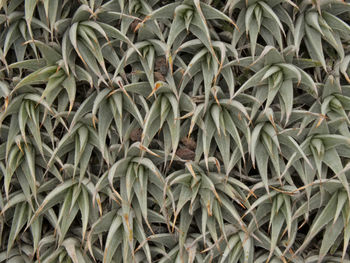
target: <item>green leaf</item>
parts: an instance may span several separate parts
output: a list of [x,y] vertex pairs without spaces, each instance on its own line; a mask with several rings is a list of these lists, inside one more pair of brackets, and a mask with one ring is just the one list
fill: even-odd
[[79,207],[81,215],[82,221],[82,240],[84,240],[88,224],[89,217],[90,213],[90,202],[88,194],[88,193],[83,186],[82,189],[82,190],[78,200]]
[[312,59],[319,61],[322,65],[325,71],[326,70],[326,64],[324,56],[323,51],[321,40],[321,35],[317,31],[310,27],[306,25],[305,26],[305,31],[307,38],[306,45]]
[[7,249],[7,253],[9,253],[12,247],[17,236],[24,225],[26,221],[26,216],[28,208],[25,202],[19,203],[21,204],[16,205],[15,211],[13,217],[10,234],[9,235]]
[[30,74],[21,80],[12,91],[12,93],[21,87],[25,86],[26,85],[38,84],[47,81],[51,75],[55,73],[57,69],[57,66],[48,66],[43,68],[42,68]]
[[322,210],[319,214],[314,220],[306,237],[303,243],[298,249],[296,252],[297,253],[305,248],[307,244],[311,241],[314,236],[318,234],[323,227],[333,219],[333,215],[335,214],[337,205],[337,195],[333,195],[327,204]]

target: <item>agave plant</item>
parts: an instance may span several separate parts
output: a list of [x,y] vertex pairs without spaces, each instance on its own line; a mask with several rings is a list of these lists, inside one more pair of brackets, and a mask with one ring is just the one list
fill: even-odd
[[87,262],[236,263],[283,262],[350,262],[350,188],[349,184],[350,156],[350,45],[350,3],[339,0],[229,0],[223,1],[201,0],[118,0],[41,0],[1,0],[0,7],[0,177],[3,186],[0,197],[0,262]]
[[225,10],[232,14],[235,9],[239,9],[239,14],[237,18],[237,26],[240,30],[234,31],[232,37],[232,44],[235,48],[244,34],[249,35],[249,42],[253,58],[255,57],[258,36],[260,35],[264,40],[267,45],[278,45],[280,49],[283,49],[283,36],[286,36],[285,28],[282,22],[286,24],[293,33],[294,30],[293,23],[290,12],[289,7],[297,7],[296,4],[291,1],[287,0],[267,1],[263,0],[249,0],[245,1],[241,0],[242,1],[228,1],[225,6]]
[[[330,8],[326,5],[319,3],[312,6],[308,3],[304,2],[300,7],[302,12],[300,14],[295,23],[295,30],[294,43],[299,51],[301,41],[305,36],[305,43],[311,58],[320,62],[326,71],[326,63],[324,55],[324,51],[328,53],[332,54],[329,48],[322,48],[322,39],[332,47],[337,53],[338,58],[343,61],[344,57],[344,50],[341,43],[341,38],[347,39],[350,28],[347,24],[337,17],[347,10],[345,6],[342,12],[339,8]],[[338,1],[335,1],[329,4],[337,6]],[[333,14],[334,11],[336,15]]]

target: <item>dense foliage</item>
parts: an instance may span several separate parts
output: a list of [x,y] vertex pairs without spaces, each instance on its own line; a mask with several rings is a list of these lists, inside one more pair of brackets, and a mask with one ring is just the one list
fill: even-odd
[[0,0],[0,178],[1,182],[0,209],[0,262],[74,262],[162,262],[230,263],[297,262],[349,262],[350,214],[350,122],[349,118],[350,104],[350,4],[340,0],[106,0]]

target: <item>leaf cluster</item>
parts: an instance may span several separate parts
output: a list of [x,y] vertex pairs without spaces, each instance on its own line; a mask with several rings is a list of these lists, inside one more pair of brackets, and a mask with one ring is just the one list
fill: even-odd
[[0,180],[2,185],[0,199],[0,262],[71,262],[75,263],[92,262],[229,263],[290,262],[349,262],[350,216],[350,119],[350,2],[338,0],[177,0],[0,0]]

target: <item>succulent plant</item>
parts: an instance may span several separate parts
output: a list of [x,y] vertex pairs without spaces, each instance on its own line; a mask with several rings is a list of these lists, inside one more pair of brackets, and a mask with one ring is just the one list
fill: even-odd
[[0,179],[2,183],[0,199],[0,262],[70,262],[74,263],[93,262],[227,263],[350,262],[350,129],[350,2],[339,0],[148,0],[0,0]]

